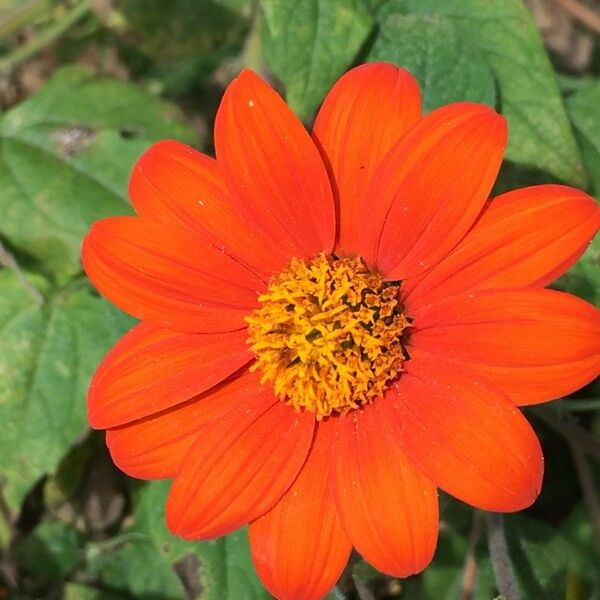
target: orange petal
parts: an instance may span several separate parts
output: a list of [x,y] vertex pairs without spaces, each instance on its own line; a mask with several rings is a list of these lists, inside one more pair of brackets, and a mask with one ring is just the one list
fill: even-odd
[[261,410],[254,411],[249,408],[229,413],[220,420],[211,422],[202,432],[186,457],[170,491],[166,509],[167,525],[172,532],[188,539],[206,539],[224,535],[257,518],[273,507],[293,482],[306,459],[312,440],[315,420],[313,414],[306,412],[298,413],[277,399],[272,406],[265,405]]
[[316,600],[321,598],[335,585],[348,561],[351,545],[340,523],[328,485],[328,474],[334,430],[333,418],[318,424],[314,441],[306,462],[295,482],[273,509],[250,525],[249,534],[252,556],[258,574],[266,588],[279,600]]
[[257,303],[257,293],[264,288],[264,283],[249,271],[219,250],[183,228],[167,227],[158,223],[136,217],[113,217],[95,223],[84,240],[82,258],[86,272],[98,290],[112,302],[137,318],[170,329],[191,332],[212,332],[229,331],[245,327],[244,317]]
[[215,334],[191,334],[174,332],[141,322],[124,336],[110,351],[98,368],[91,382],[88,395],[88,420],[93,428],[114,427],[159,412],[203,392],[220,382],[253,358],[246,345],[247,331],[243,329],[238,331]]
[[359,249],[355,247],[356,230],[362,226],[358,216],[359,202],[363,197],[375,169],[389,149],[420,116],[421,106],[420,92],[416,79],[405,70],[387,63],[372,63],[359,66],[346,73],[333,87],[325,99],[315,121],[313,135],[329,168],[338,206],[338,247],[341,254],[360,254]]
[[551,400],[572,392],[586,384],[600,374],[600,310],[578,298],[556,290],[484,290],[455,296],[425,308],[415,314],[415,330],[410,339],[411,353],[413,347],[453,360],[467,363],[488,380],[492,380],[517,404],[531,404]]
[[600,207],[594,199],[579,190],[561,185],[541,185],[521,189],[498,196],[488,204],[474,227],[450,254],[428,272],[403,282],[406,305],[410,308],[444,298],[450,295],[475,289],[530,286],[543,287],[562,274],[577,260],[600,227]]
[[139,215],[148,219],[179,227],[184,226],[249,267],[253,271],[266,278],[273,273],[283,269],[287,263],[270,240],[256,232],[254,223],[245,221],[234,207],[217,161],[184,144],[169,139],[152,145],[141,157],[133,169],[129,186],[129,192],[134,206]]
[[213,422],[219,422],[230,413],[240,413],[249,410],[255,413],[274,402],[272,390],[259,384],[259,375],[244,371],[239,376],[221,383],[203,394],[172,408],[126,425],[107,430],[106,440],[114,463],[128,475],[144,479],[174,478],[179,472],[182,462],[203,428]]
[[335,231],[334,205],[328,176],[319,153],[307,132],[278,94],[252,71],[245,70],[227,87],[217,114],[215,126],[215,146],[218,160],[230,189],[234,210],[271,240],[282,256],[286,258],[312,256],[322,251],[329,252],[333,246]]
[[507,138],[506,121],[489,107],[470,103],[454,103],[435,110],[417,122],[392,148],[376,170],[367,191],[362,200],[358,218],[361,226],[358,230],[357,248],[369,264],[379,270],[390,280],[404,279],[429,269],[451,250],[470,229],[484,205],[498,172]]
[[393,424],[396,436],[409,460],[438,486],[457,498],[482,509],[501,512],[518,511],[531,505],[540,492],[543,472],[543,458],[537,437],[519,410],[495,387],[488,383],[475,372],[415,349],[411,354],[411,360],[405,363],[407,369],[381,402],[391,404],[387,409],[389,422]]
[[438,502],[436,487],[410,464],[395,438],[393,429],[388,422],[389,415],[381,407],[383,399],[338,419],[333,476],[333,489],[340,519],[353,545],[366,560],[379,570],[393,576],[405,577],[422,571],[431,561],[436,546],[438,527]]

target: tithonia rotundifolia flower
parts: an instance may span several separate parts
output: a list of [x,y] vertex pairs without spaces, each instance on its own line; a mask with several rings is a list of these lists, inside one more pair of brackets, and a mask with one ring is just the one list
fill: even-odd
[[419,88],[411,74],[390,64],[372,63],[353,68],[332,87],[309,134],[276,92],[251,70],[244,70],[226,89],[215,120],[216,160],[176,141],[159,141],[143,155],[133,169],[129,190],[136,216],[111,217],[95,223],[83,242],[83,265],[92,282],[107,299],[141,321],[108,353],[93,378],[88,399],[89,420],[93,428],[104,429],[113,460],[126,474],[143,479],[173,479],[165,513],[170,531],[188,539],[212,539],[248,524],[253,562],[266,588],[281,600],[308,600],[323,597],[339,578],[353,547],[378,570],[402,578],[425,569],[434,554],[438,530],[438,488],[471,505],[489,511],[518,511],[534,503],[542,485],[543,459],[539,441],[518,407],[554,400],[590,382],[600,371],[600,311],[579,298],[544,287],[565,272],[581,255],[600,225],[600,208],[582,191],[560,185],[526,187],[490,198],[507,140],[507,121],[490,107],[468,102],[450,104],[422,115]]

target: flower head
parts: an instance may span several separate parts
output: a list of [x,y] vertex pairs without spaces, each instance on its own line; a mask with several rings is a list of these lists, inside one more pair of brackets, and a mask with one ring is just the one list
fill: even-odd
[[600,371],[600,315],[595,308],[574,296],[542,288],[571,267],[600,226],[600,210],[591,197],[566,186],[546,185],[520,189],[488,200],[508,137],[505,120],[488,106],[454,103],[422,116],[418,86],[410,74],[389,64],[375,63],[355,68],[339,80],[322,104],[311,137],[277,94],[252,71],[243,71],[226,90],[215,123],[216,160],[172,140],[155,144],[140,159],[132,173],[130,193],[137,217],[113,217],[94,224],[83,244],[83,262],[90,279],[107,298],[142,321],[108,353],[92,380],[88,402],[90,424],[107,430],[107,443],[116,464],[126,473],[145,479],[173,478],[166,510],[168,528],[185,538],[212,539],[249,523],[251,549],[258,573],[269,590],[280,599],[309,599],[321,597],[337,581],[353,546],[378,569],[401,578],[426,568],[435,550],[438,526],[437,487],[482,510],[515,511],[530,506],[540,491],[544,464],[538,440],[517,406],[544,402],[572,392],[594,378]]

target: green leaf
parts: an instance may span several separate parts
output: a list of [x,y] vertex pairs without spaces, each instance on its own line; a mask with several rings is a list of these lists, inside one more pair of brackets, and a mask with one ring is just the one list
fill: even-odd
[[69,576],[83,557],[80,538],[76,529],[70,524],[59,521],[44,521],[24,538],[17,543],[13,553],[16,564],[33,574],[54,580],[59,577]]
[[90,570],[100,581],[103,586],[115,592],[129,595],[134,598],[160,598],[164,600],[181,600],[186,597],[183,585],[169,564],[164,560],[159,551],[150,539],[133,539],[124,542],[116,551],[95,557],[90,563]]
[[419,81],[421,88],[424,112],[428,112],[438,107],[452,102],[464,100],[483,103],[494,106],[496,102],[495,81],[486,60],[476,50],[450,19],[440,15],[404,15],[392,12],[383,19],[377,38],[369,56],[369,60],[392,62],[409,70]]
[[581,87],[566,100],[567,107],[580,145],[584,162],[594,194],[600,195],[600,113],[598,109],[600,105],[600,80],[596,80]]
[[246,531],[240,530],[222,538],[208,542],[188,542],[172,536],[164,525],[164,507],[170,482],[166,481],[156,481],[145,485],[138,494],[135,510],[135,523],[132,530],[147,535],[166,561],[172,565],[187,556],[192,555],[199,559],[202,590],[201,600],[261,600],[271,598],[260,583],[254,571],[250,555]]
[[93,221],[106,216],[130,212],[126,191],[130,170],[140,154],[153,142],[162,138],[173,137],[194,143],[196,137],[181,124],[181,116],[176,108],[145,94],[131,84],[106,78],[95,78],[82,68],[66,67],[56,73],[38,93],[0,117],[0,214],[0,232],[17,248],[36,257],[47,271],[70,276],[80,270],[79,254],[81,239]]
[[574,550],[566,539],[553,527],[547,523],[518,515],[512,515],[506,519],[506,534],[509,551],[518,583],[524,598],[543,598],[559,600],[565,598],[566,577],[570,558]]
[[3,433],[0,437],[0,471],[5,479],[4,493],[6,501],[12,509],[17,510],[26,494],[41,476],[55,468],[67,450],[86,430],[85,400],[88,384],[92,373],[107,350],[132,323],[131,319],[85,288],[54,293],[43,303],[24,288],[12,272],[3,269],[0,273],[0,418]]
[[510,138],[506,153],[508,159],[544,170],[567,182],[578,185],[585,184],[585,173],[552,67],[546,54],[539,34],[528,11],[521,0],[505,0],[492,2],[484,0],[390,0],[378,12],[378,20],[383,26],[391,14],[427,16],[442,16],[452,21],[460,35],[472,48],[474,59],[480,54],[487,62],[498,84],[500,106],[509,123]]
[[96,588],[82,584],[74,583],[67,583],[64,588],[63,595],[63,600],[131,600],[131,597]]
[[146,0],[122,0],[119,6],[121,14],[125,17],[130,28],[137,35],[139,47],[159,63],[172,63],[208,53],[226,44],[230,39],[232,30],[240,29],[241,24],[237,12],[241,13],[243,8],[240,0],[227,2],[208,0],[154,0],[150,3]]
[[566,521],[561,525],[560,532],[570,543],[572,551],[569,556],[569,562],[568,583],[587,590],[588,594],[582,593],[576,598],[595,598],[600,597],[600,548],[598,544],[594,526],[584,503],[580,501],[574,508]]
[[270,67],[285,86],[287,102],[300,118],[307,121],[334,82],[354,60],[372,27],[372,18],[363,0],[307,0],[300,2],[296,0],[261,0],[262,20],[262,33],[265,57]]

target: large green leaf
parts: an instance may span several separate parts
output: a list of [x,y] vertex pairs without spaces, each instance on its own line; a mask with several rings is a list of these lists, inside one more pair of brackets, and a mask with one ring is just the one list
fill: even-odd
[[576,134],[580,143],[583,158],[593,191],[596,195],[600,195],[600,80],[596,80],[585,85],[568,97],[566,102],[569,113],[575,127]]
[[132,324],[131,320],[86,288],[50,293],[46,301],[41,301],[24,288],[12,272],[3,269],[0,274],[0,420],[3,429],[0,438],[0,472],[6,481],[3,490],[8,505],[14,510],[18,509],[24,496],[41,476],[54,469],[67,450],[86,429],[85,400],[88,383],[92,373],[111,344]]
[[181,124],[180,114],[176,108],[145,94],[131,84],[106,78],[95,78],[82,68],[68,67],[57,72],[38,93],[5,114],[0,120],[0,233],[8,238],[15,246],[39,259],[46,270],[65,275],[76,273],[80,269],[79,252],[82,237],[93,221],[105,216],[130,212],[126,192],[127,182],[132,165],[149,144],[161,138],[173,137],[192,142],[196,139],[193,133]]
[[198,558],[200,568],[202,590],[201,600],[261,600],[271,598],[264,589],[256,576],[250,555],[246,530],[239,530],[229,535],[210,542],[187,542],[171,535],[166,528],[164,522],[164,507],[169,487],[169,481],[159,481],[146,484],[138,494],[135,512],[135,524],[133,530],[143,533],[150,538],[168,562],[172,564],[190,555]]
[[371,29],[372,18],[363,0],[261,0],[263,41],[265,48],[265,56],[270,67],[285,86],[287,102],[302,119],[309,118],[334,82],[353,61]]
[[472,49],[472,57],[478,62],[478,54],[485,58],[498,84],[500,107],[509,122],[510,137],[506,155],[508,159],[544,170],[567,182],[579,185],[585,184],[585,175],[578,150],[551,65],[543,47],[542,41],[529,13],[521,0],[505,0],[499,1],[477,0],[390,0],[378,10],[378,18],[383,28],[392,14],[427,16],[442,16],[452,21],[460,35]]
[[428,112],[442,105],[461,100],[485,103],[494,106],[496,101],[495,82],[487,62],[472,46],[450,19],[440,15],[427,16],[407,15],[391,12],[382,21],[379,33],[369,56],[369,60],[392,62],[409,70],[419,81],[421,88],[424,112]]

